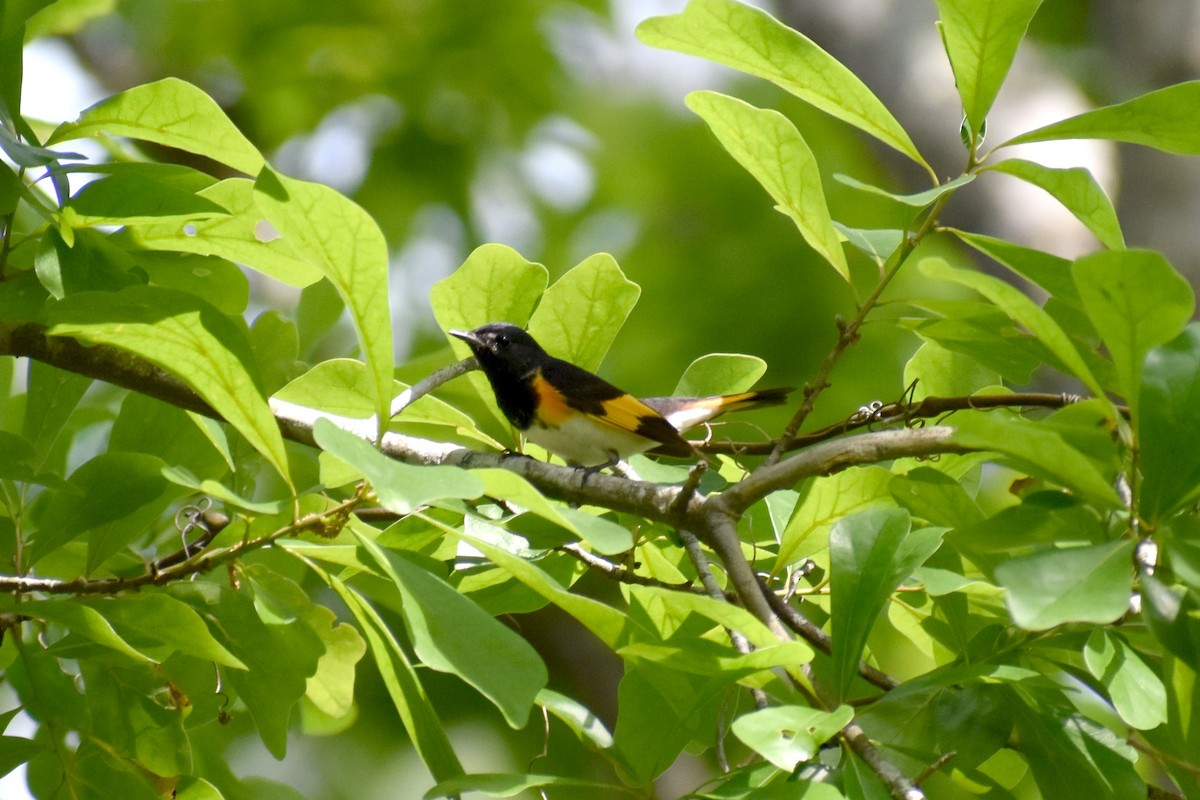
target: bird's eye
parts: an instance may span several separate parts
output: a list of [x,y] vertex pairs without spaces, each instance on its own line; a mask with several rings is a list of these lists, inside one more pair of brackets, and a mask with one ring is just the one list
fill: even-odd
[[496,347],[502,349],[507,347],[510,343],[509,337],[505,334],[498,334],[495,339],[495,343]]

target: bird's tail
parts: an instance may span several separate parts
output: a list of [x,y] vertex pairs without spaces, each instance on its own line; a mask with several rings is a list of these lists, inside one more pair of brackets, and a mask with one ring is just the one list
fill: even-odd
[[660,397],[644,398],[643,402],[667,419],[676,429],[683,431],[708,421],[723,413],[786,403],[787,395],[795,389],[789,387],[785,387],[706,397]]

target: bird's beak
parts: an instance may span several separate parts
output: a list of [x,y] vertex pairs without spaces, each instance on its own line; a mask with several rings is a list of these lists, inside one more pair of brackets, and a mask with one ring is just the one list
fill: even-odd
[[478,346],[482,345],[482,341],[474,331],[450,330],[449,333],[453,336],[462,340],[473,346]]

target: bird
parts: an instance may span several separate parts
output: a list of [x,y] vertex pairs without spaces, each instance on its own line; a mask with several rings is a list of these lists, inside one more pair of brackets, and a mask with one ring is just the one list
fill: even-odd
[[703,397],[655,397],[638,399],[587,370],[547,353],[528,332],[513,323],[489,323],[471,330],[450,330],[451,335],[467,343],[491,386],[499,408],[512,425],[529,439],[573,466],[596,470],[614,466],[635,454],[646,453],[688,459],[701,455],[680,433],[726,412],[782,404],[794,388],[779,388]]

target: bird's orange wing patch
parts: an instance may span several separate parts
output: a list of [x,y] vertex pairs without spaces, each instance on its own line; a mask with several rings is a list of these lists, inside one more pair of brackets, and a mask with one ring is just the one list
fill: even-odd
[[547,425],[558,427],[562,425],[575,413],[568,405],[564,396],[538,372],[534,375],[532,383],[537,399],[536,415],[541,422]]
[[624,431],[642,433],[639,429],[644,428],[646,420],[659,417],[658,413],[631,395],[625,394],[616,398],[602,402],[604,413],[603,417],[598,417],[605,422]]

